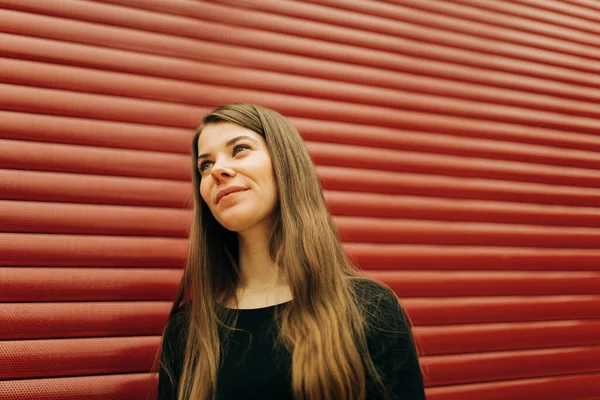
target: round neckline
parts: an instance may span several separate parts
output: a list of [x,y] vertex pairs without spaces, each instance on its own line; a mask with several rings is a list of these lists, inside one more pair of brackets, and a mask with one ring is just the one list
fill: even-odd
[[271,309],[288,303],[291,303],[292,300],[288,300],[288,301],[268,306],[264,307],[254,308],[244,309],[246,308],[234,308],[226,307],[218,303],[216,304],[220,307],[228,310],[237,311],[249,311],[247,312],[265,310]]

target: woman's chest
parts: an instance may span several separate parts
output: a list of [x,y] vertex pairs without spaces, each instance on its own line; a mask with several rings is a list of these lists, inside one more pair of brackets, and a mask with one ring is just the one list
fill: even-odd
[[275,336],[273,330],[257,329],[250,331],[236,331],[231,334],[226,342],[222,365],[219,371],[218,382],[219,399],[225,400],[236,399],[292,399],[291,388],[291,355],[283,348],[274,346]]

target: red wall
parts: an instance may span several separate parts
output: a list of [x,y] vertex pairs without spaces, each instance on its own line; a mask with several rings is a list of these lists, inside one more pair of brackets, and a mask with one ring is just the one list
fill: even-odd
[[303,135],[326,191],[326,197],[353,261],[396,290],[415,325],[425,371],[428,399],[598,400],[600,391],[600,3],[588,0],[457,0],[319,1],[233,0],[209,1],[171,0],[38,1],[0,0],[0,399],[143,399],[148,387],[148,371],[184,264],[190,213],[189,152],[192,133],[208,110],[225,103],[247,101],[274,108],[292,119]]

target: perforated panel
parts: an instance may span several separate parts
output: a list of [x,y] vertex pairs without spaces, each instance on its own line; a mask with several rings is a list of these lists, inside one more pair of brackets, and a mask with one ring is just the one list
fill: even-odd
[[0,399],[144,399],[155,383],[147,374],[185,261],[190,207],[189,143],[194,130],[208,110],[225,103],[247,101],[274,108],[290,118],[302,133],[325,189],[325,195],[350,257],[373,276],[395,288],[412,320],[419,340],[429,400],[482,399],[537,400],[600,400],[600,91],[600,4],[587,0],[386,0],[287,0],[166,0],[40,1],[0,0],[0,360]]

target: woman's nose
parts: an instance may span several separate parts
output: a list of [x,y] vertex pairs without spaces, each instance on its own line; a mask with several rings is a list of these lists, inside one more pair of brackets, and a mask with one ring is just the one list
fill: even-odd
[[224,179],[235,176],[235,171],[233,170],[228,162],[223,160],[224,161],[218,161],[212,166],[211,173],[215,179]]

